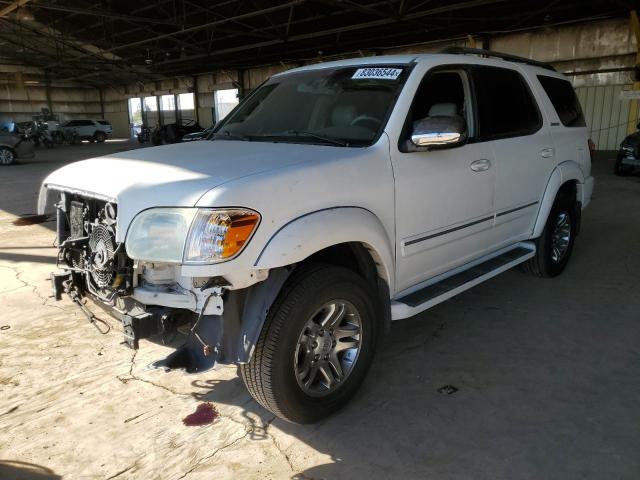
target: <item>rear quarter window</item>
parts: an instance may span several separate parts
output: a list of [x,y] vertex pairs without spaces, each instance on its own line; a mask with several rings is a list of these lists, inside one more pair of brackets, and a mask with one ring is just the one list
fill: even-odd
[[582,127],[586,126],[584,116],[578,99],[570,82],[566,80],[542,75],[538,75],[537,77],[550,100],[562,124],[567,127]]
[[472,76],[477,98],[478,119],[480,139],[484,141],[489,140],[529,135],[534,133],[542,127],[542,119],[535,100],[529,88],[521,74],[514,70],[497,67],[483,67],[473,67]]

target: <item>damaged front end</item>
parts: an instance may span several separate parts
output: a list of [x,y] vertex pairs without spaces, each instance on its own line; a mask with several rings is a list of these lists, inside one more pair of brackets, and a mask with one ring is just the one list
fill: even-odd
[[51,278],[54,297],[59,301],[65,293],[77,304],[89,321],[95,324],[97,319],[83,302],[87,296],[108,313],[122,322],[125,343],[137,350],[141,338],[174,345],[176,338],[184,340],[177,350],[164,359],[154,362],[153,366],[171,369],[182,368],[191,373],[210,369],[217,363],[244,363],[249,361],[267,311],[290,272],[284,268],[267,279],[248,288],[233,290],[223,277],[182,277],[179,265],[134,260],[128,257],[124,243],[116,241],[118,207],[115,202],[63,191],[55,205],[57,213],[57,243],[59,248],[57,264],[63,271],[52,273]]

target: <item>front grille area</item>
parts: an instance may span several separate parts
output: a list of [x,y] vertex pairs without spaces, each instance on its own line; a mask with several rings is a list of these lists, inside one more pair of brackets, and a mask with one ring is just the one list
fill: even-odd
[[89,292],[104,301],[112,302],[116,296],[130,295],[132,288],[133,261],[127,257],[123,244],[116,242],[116,233],[117,205],[103,200],[66,193],[61,193],[59,201],[56,205],[58,212],[58,237],[59,247],[58,260],[59,266],[71,271],[77,287]]

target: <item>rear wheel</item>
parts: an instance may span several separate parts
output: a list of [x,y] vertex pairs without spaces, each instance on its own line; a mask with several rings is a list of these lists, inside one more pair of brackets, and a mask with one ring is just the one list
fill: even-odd
[[618,154],[616,158],[616,161],[614,165],[614,174],[618,176],[626,176],[630,173],[630,169],[629,167],[622,164],[623,156],[624,155]]
[[373,293],[364,279],[348,269],[323,265],[300,266],[292,275],[269,312],[251,361],[240,368],[243,379],[250,393],[258,403],[283,419],[297,423],[311,423],[330,415],[348,402],[364,379],[372,361],[378,334],[378,323]]
[[539,277],[554,277],[560,274],[565,268],[570,258],[573,248],[577,231],[578,210],[576,202],[567,195],[561,194],[557,198],[552,208],[541,236],[536,241],[536,253],[534,257],[522,264],[522,270]]
[[6,147],[0,147],[0,165],[10,165],[14,163],[15,161],[15,153],[10,149]]

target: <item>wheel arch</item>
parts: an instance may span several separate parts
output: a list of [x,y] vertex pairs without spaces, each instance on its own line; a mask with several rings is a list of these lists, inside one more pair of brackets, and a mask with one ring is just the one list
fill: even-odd
[[299,263],[306,260],[322,257],[326,259],[328,252],[343,252],[347,245],[359,263],[359,268],[365,268],[363,263],[368,255],[378,276],[386,283],[389,291],[394,291],[394,260],[393,250],[382,222],[369,210],[358,207],[337,207],[315,211],[292,220],[283,226],[272,235],[254,263],[255,268],[271,269]]
[[532,235],[533,239],[539,237],[542,233],[556,198],[560,192],[566,192],[578,202],[578,190],[580,185],[584,183],[584,176],[582,170],[577,162],[571,161],[566,161],[558,165],[553,171],[547,183],[537,216]]

